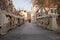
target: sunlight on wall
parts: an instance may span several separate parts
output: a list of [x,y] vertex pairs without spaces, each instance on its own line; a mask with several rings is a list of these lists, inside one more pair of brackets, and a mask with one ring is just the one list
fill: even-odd
[[21,11],[21,13],[19,14],[24,15],[24,19],[27,20],[27,12]]

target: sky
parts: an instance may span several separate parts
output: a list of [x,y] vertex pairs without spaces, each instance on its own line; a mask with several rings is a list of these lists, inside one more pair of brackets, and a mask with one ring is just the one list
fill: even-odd
[[13,3],[15,7],[17,10],[22,9],[29,11],[31,11],[31,0],[13,0]]

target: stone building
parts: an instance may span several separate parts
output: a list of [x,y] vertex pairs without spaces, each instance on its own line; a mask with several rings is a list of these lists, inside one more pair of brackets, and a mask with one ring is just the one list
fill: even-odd
[[[44,4],[42,5],[42,7],[40,5],[38,2],[41,0],[37,1],[37,0],[33,0],[36,1],[35,3],[32,3],[32,10],[33,10],[33,13],[32,14],[33,14],[32,18],[35,18],[32,20],[37,23],[38,25],[42,26],[43,28],[50,29],[50,30],[53,30],[58,32],[60,32],[60,21],[59,22],[60,18],[58,18],[58,14],[57,14],[58,12],[56,12],[57,8],[59,9],[58,7],[58,4],[55,4],[55,5],[53,4],[53,0],[51,0],[49,1],[49,0],[44,0]],[[40,15],[42,13],[40,12],[39,5],[41,8],[44,7],[46,11],[48,11],[48,14],[46,15],[46,13],[43,13],[43,15]],[[37,14],[39,14],[39,17],[36,17]],[[42,11],[43,9],[41,9]],[[53,10],[53,12],[51,12]],[[44,10],[43,12],[45,12]],[[58,2],[55,2],[58,3]],[[41,1],[42,2],[42,1]],[[37,2],[37,3],[36,2]],[[50,9],[49,9],[50,8]],[[39,10],[39,11],[38,11]],[[38,12],[37,11],[38,11]],[[37,12],[37,13],[36,12]],[[39,12],[40,12],[40,13]]]
[[31,13],[29,11],[27,14],[27,19],[29,22],[29,19],[31,23]]
[[[53,10],[57,9],[57,5],[58,4],[54,5],[53,0],[44,0],[40,2],[39,1],[41,0],[33,0],[32,5],[32,9],[33,11],[37,11],[39,8],[40,10],[42,6],[43,7],[46,9],[44,9],[42,8],[43,10],[44,12],[49,10],[50,12],[51,13],[51,8]],[[36,2],[35,3],[35,1],[36,1]],[[57,2],[56,1],[56,3],[57,3]],[[49,8],[50,8],[50,9],[49,9]]]
[[25,10],[19,10],[19,16],[20,14],[23,18],[24,16],[24,20],[27,21],[27,11]]
[[2,35],[6,34],[9,30],[14,28],[18,26],[19,25],[23,24],[24,22],[24,18],[23,17],[21,18],[22,17],[17,14],[18,13],[15,8],[12,2],[12,0],[0,0],[0,34]]
[[12,0],[0,0],[0,9],[3,10],[7,11],[8,12],[13,12],[14,10],[14,6],[12,2]]
[[[36,21],[36,13],[38,9],[41,14],[41,10],[43,10],[43,14],[44,13],[48,14],[46,13],[50,14],[53,13],[57,13],[57,5],[53,5],[53,1],[51,0],[32,0],[32,11],[33,11],[32,15],[34,16],[31,17],[35,19],[31,19]],[[43,8],[39,8],[41,7],[45,7]],[[40,3],[40,1],[41,1],[41,2]],[[39,3],[38,4],[38,2],[39,2]],[[42,5],[43,6],[41,6],[41,5]],[[52,13],[52,11],[53,11],[53,12]]]

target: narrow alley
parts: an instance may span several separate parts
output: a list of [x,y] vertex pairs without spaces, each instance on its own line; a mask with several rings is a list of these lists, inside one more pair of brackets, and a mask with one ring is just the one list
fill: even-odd
[[60,0],[0,0],[0,40],[60,40]]
[[7,34],[2,37],[3,36],[0,36],[0,40],[60,40],[60,35],[59,35],[55,32],[46,30],[41,28],[35,24],[31,23],[27,23],[29,22],[26,23],[23,25],[17,28],[12,30]]

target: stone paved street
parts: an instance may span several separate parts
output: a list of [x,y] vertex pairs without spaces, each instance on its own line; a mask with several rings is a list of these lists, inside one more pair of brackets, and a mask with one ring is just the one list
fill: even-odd
[[0,36],[0,40],[60,40],[60,35],[59,35],[56,33],[55,32],[46,30],[41,28],[35,24],[31,23],[25,23],[25,24],[17,28],[12,30],[7,34],[3,36]]

